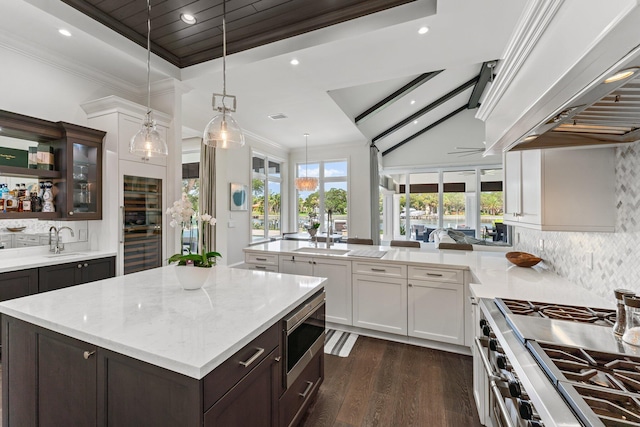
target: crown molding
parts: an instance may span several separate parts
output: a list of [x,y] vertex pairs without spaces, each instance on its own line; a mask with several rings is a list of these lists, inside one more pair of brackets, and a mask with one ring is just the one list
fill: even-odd
[[[122,98],[117,96],[109,96],[83,103],[81,107],[86,113],[88,118],[93,118],[114,113],[121,113],[136,117],[142,120],[147,112],[147,107],[131,101]],[[153,116],[158,124],[168,127],[172,120],[172,118],[169,114],[153,109]]]
[[270,147],[287,152],[291,150],[288,148],[267,138],[247,130],[242,130],[245,135],[245,139],[248,135],[252,139],[257,141]]
[[30,59],[72,75],[97,84],[123,96],[131,96],[137,94],[139,90],[137,86],[117,77],[80,63],[76,60],[70,57],[57,54],[53,54],[19,37],[2,30],[0,30],[0,47],[16,53]]
[[564,0],[530,0],[518,23],[503,55],[503,60],[499,62],[496,72],[497,76],[490,88],[475,117],[480,120],[486,121],[502,98],[523,65],[537,44],[540,38],[562,5]]

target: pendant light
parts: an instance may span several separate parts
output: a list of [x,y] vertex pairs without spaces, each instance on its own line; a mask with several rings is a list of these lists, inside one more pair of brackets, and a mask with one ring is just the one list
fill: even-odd
[[167,144],[156,129],[156,125],[150,105],[151,84],[150,83],[150,56],[151,52],[150,47],[151,15],[151,9],[150,0],[147,0],[147,10],[148,14],[147,19],[147,111],[140,131],[133,136],[130,141],[129,151],[134,154],[141,155],[148,157],[168,156],[168,151]]
[[317,189],[318,185],[318,179],[314,177],[308,177],[308,138],[309,134],[305,132],[305,176],[296,178],[295,183],[296,189],[300,191],[313,191]]
[[[212,107],[219,112],[207,125],[204,130],[203,143],[214,148],[239,148],[245,145],[244,133],[230,113],[236,111],[236,97],[232,95],[227,95],[226,90],[226,0],[223,0],[223,16],[222,20],[223,30],[223,94],[218,94],[214,93],[212,97]],[[228,107],[225,103],[226,98],[232,99],[232,107]],[[220,105],[216,106],[216,97],[221,97]]]

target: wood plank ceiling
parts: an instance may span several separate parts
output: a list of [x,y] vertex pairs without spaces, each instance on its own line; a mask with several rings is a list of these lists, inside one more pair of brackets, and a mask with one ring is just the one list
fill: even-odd
[[[226,0],[227,53],[231,54],[343,22],[411,2],[415,0]],[[180,68],[186,67],[217,58],[222,56],[222,24],[223,2],[219,0],[151,0],[151,48],[154,53]],[[146,0],[61,0],[67,4],[142,46],[146,48],[147,28],[147,11]],[[194,25],[185,24],[179,16],[183,13],[188,13],[196,17],[197,21]]]

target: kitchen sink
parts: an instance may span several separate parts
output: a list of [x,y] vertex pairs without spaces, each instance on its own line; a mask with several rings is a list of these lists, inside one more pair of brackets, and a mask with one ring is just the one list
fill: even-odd
[[48,258],[55,258],[73,256],[79,256],[86,255],[85,253],[75,252],[62,252],[64,253],[46,255],[43,257]]
[[347,254],[350,250],[323,248],[304,247],[300,248],[294,250],[294,252],[299,252],[313,254],[323,254],[342,255]]

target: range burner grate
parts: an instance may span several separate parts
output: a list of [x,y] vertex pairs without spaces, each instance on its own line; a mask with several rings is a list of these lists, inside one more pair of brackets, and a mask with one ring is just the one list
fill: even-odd
[[557,304],[553,304],[522,300],[504,299],[498,299],[498,307],[502,310],[505,315],[511,314],[522,315],[577,322],[608,326],[613,326],[616,319],[616,314],[615,310],[585,307]]

